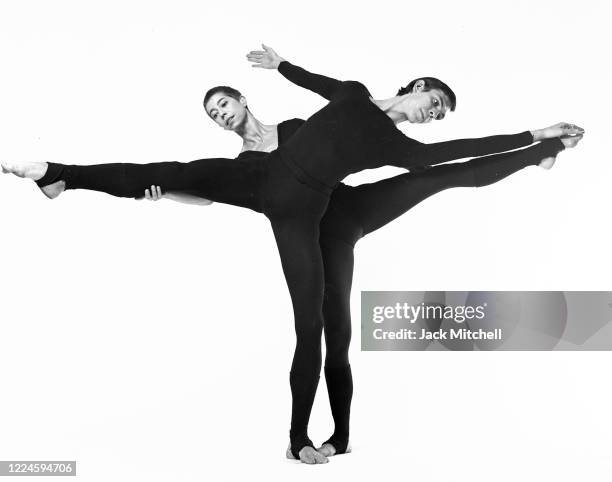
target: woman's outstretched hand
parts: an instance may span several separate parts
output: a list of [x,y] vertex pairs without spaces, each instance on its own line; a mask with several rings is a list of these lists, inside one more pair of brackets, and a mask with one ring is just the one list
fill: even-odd
[[249,52],[246,57],[247,57],[248,61],[253,63],[252,67],[257,68],[273,69],[277,69],[280,63],[285,60],[276,53],[272,48],[262,44],[263,51],[259,50]]
[[164,197],[161,190],[161,187],[152,185],[150,190],[148,189],[145,190],[145,199],[150,200],[156,201],[160,200]]
[[562,122],[543,129],[532,131],[534,141],[540,141],[546,139],[558,137],[576,136],[580,136],[584,134],[584,129],[576,125],[564,122]]
[[199,196],[181,192],[171,192],[162,193],[161,187],[159,186],[152,185],[150,189],[146,189],[144,198],[138,198],[141,199],[145,199],[154,201],[158,201],[163,198],[185,204],[204,206],[212,204],[214,202]]

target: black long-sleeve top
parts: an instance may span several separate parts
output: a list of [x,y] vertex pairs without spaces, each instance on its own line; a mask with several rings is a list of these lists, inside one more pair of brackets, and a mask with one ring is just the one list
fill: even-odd
[[289,140],[279,147],[279,153],[296,175],[304,181],[330,189],[349,174],[363,170],[388,165],[409,168],[516,149],[533,143],[533,135],[528,131],[513,135],[503,135],[472,139],[464,139],[428,144],[421,143],[404,135],[389,117],[372,102],[370,93],[364,85],[355,81],[341,81],[309,72],[284,60],[278,67],[279,72],[290,81],[326,98],[330,102],[309,118]]

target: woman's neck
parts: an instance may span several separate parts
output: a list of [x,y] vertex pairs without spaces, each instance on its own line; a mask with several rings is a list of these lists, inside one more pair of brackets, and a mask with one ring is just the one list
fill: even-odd
[[271,139],[269,138],[276,134],[276,125],[266,125],[253,116],[250,111],[247,111],[247,116],[244,123],[235,132],[243,139],[243,150],[258,150],[257,148],[267,143]]
[[404,100],[403,96],[395,96],[390,98],[379,100],[371,99],[373,103],[389,116],[394,123],[397,124],[407,120],[407,116],[402,108],[402,105]]

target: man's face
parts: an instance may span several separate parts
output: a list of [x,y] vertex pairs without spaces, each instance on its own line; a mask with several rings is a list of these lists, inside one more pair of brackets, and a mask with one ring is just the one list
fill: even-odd
[[419,90],[410,94],[405,101],[404,113],[406,114],[408,122],[415,123],[427,123],[433,120],[441,120],[450,109],[450,102],[447,96],[439,89],[433,89],[425,92],[419,89]]
[[206,111],[213,121],[226,130],[234,130],[243,123],[246,118],[246,99],[243,97],[237,100],[222,92],[220,92],[211,96],[206,105]]

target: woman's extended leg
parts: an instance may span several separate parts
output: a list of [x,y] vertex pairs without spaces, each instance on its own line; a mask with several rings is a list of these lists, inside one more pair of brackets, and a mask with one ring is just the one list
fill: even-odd
[[290,451],[288,455],[308,463],[322,463],[328,460],[316,451],[307,434],[307,427],[319,379],[321,364],[322,309],[324,286],[323,262],[319,242],[320,223],[329,201],[329,196],[316,191],[298,181],[279,156],[272,155],[269,160],[270,171],[265,183],[264,206],[263,212],[270,220],[277,244],[283,270],[293,305],[295,329],[297,341],[290,373],[290,384],[292,396],[292,410],[290,434]]
[[322,446],[320,450],[326,456],[345,452],[348,445],[350,409],[353,387],[348,354],[351,335],[350,299],[353,269],[353,246],[358,239],[392,221],[431,195],[451,187],[478,187],[492,184],[530,165],[537,165],[544,159],[555,156],[564,146],[559,140],[551,140],[522,150],[478,158],[459,163],[436,166],[417,173],[407,173],[377,182],[355,187],[343,186],[334,192],[327,211],[321,223],[320,245],[322,250],[325,273],[325,289],[323,310],[326,347],[325,374],[335,428],[333,435]]
[[[4,163],[2,170],[35,180],[48,197],[55,197],[66,189],[82,189],[103,192],[114,196],[136,198],[142,197],[146,189],[153,185],[163,185],[166,191],[196,191],[208,199],[261,211],[261,176],[258,170],[259,165],[246,159],[208,158],[185,163],[179,162],[165,162],[144,164],[122,163],[114,163],[94,165],[68,165],[53,163],[34,163],[11,165]],[[51,195],[47,190],[48,186],[52,188]]]

